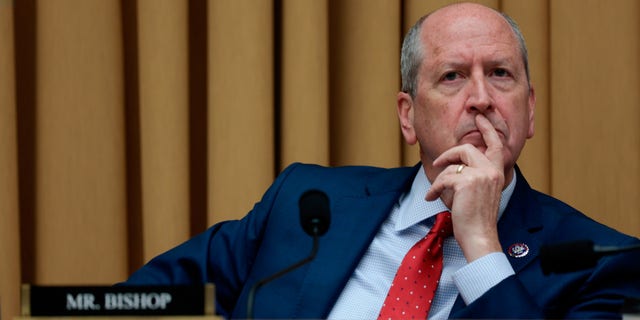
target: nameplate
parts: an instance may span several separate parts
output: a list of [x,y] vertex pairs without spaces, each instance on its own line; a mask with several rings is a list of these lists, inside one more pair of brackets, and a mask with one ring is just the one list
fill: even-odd
[[55,286],[22,285],[22,316],[139,316],[143,315],[160,316],[191,315],[213,315],[215,298],[213,284],[197,286]]

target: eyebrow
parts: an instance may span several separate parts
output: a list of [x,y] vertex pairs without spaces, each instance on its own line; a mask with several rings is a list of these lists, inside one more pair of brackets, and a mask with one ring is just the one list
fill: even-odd
[[[450,69],[463,69],[468,67],[471,63],[467,61],[462,61],[463,59],[457,60],[459,59],[452,59],[452,60],[439,63],[435,64],[434,67],[435,70],[442,70],[442,71]],[[517,64],[517,59],[506,57],[503,58],[494,58],[483,62],[483,66],[508,66]]]

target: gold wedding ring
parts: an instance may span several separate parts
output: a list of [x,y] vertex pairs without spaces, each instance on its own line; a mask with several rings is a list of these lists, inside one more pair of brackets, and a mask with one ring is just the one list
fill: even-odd
[[460,174],[462,172],[466,165],[465,164],[462,164],[458,165],[458,166],[456,170],[456,174]]

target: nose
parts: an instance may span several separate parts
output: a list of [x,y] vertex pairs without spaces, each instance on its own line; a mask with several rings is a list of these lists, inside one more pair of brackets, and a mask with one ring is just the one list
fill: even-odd
[[488,90],[486,80],[483,75],[478,77],[475,77],[469,82],[468,87],[468,96],[467,100],[466,107],[469,112],[477,112],[484,113],[493,108],[491,96]]

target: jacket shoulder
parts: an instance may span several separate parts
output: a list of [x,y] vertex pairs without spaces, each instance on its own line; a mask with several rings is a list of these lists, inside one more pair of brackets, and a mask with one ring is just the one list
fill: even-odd
[[313,164],[293,163],[284,169],[278,176],[276,180],[275,185],[283,184],[300,189],[309,188],[319,189],[328,193],[338,190],[348,195],[357,196],[363,193],[368,194],[373,194],[399,190],[407,187],[407,180],[410,184],[419,166],[411,167],[386,168],[370,166],[340,166],[332,167]]

